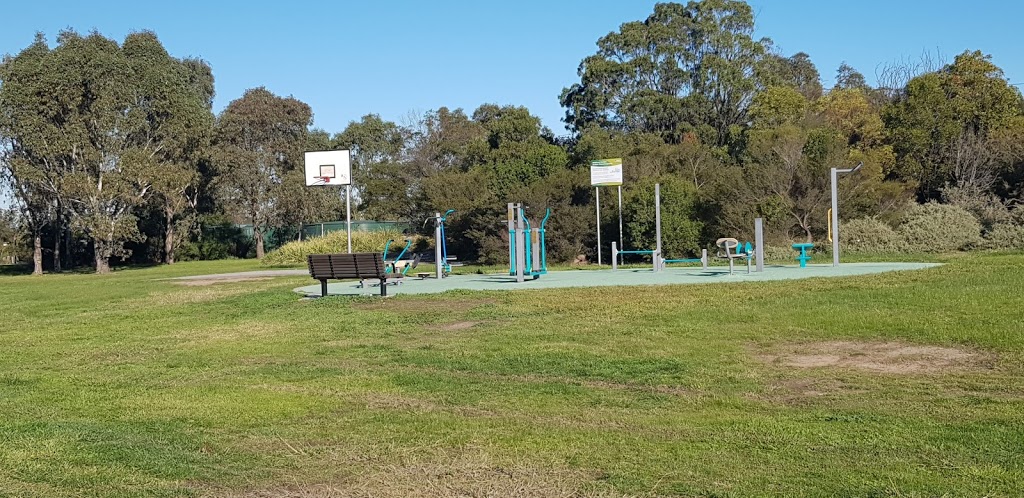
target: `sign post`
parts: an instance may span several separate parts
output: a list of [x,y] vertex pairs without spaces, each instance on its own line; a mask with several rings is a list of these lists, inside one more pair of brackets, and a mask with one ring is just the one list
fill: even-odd
[[595,187],[595,194],[597,226],[597,251],[598,265],[601,265],[601,237],[599,187],[604,186],[619,186],[619,204],[618,208],[619,214],[619,245],[622,245],[622,200],[621,196],[622,174],[622,158],[612,158],[591,161],[591,185]]

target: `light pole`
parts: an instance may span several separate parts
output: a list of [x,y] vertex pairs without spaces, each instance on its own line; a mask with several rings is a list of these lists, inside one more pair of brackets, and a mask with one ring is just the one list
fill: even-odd
[[844,174],[856,172],[863,166],[863,161],[853,168],[837,169],[839,168],[831,168],[831,196],[832,240],[833,266],[836,267],[840,265],[839,252],[839,232],[838,199],[838,174]]

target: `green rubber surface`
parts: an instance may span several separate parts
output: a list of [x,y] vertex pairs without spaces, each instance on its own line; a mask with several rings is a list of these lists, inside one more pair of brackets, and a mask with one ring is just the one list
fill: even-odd
[[[736,265],[734,273],[730,275],[728,266],[712,266],[705,270],[698,266],[680,267],[669,267],[664,272],[654,273],[650,268],[642,269],[552,271],[536,279],[529,279],[517,284],[515,277],[504,274],[486,274],[452,275],[443,279],[406,277],[403,283],[389,286],[387,295],[412,294],[430,294],[456,290],[484,291],[587,287],[694,284],[788,280],[824,277],[843,277],[897,271],[919,270],[939,266],[935,263],[888,263],[845,263],[837,267],[825,264],[809,265],[803,269],[798,266],[765,266],[764,271],[747,274],[745,265]],[[361,289],[355,281],[328,282],[328,295],[379,295],[380,291],[375,284]],[[320,283],[315,281],[312,285],[296,288],[295,292],[309,296],[320,296]]]

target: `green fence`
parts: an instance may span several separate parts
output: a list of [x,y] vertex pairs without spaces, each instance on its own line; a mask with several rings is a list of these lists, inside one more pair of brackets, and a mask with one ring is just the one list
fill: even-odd
[[[368,231],[366,232],[391,230],[403,232],[412,231],[412,226],[408,223],[402,222],[380,221],[352,221],[352,231]],[[302,230],[303,238],[321,236],[336,231],[346,231],[346,221],[332,221],[315,224],[309,224],[303,225]]]
[[[300,228],[292,227],[285,227],[269,229],[265,235],[264,246],[267,251],[273,250],[290,241],[299,239],[301,233],[301,239],[321,236],[333,232],[346,230],[346,221],[331,221],[322,223],[306,224]],[[352,231],[376,231],[393,230],[403,232],[410,232],[414,229],[409,223],[388,221],[351,221]],[[251,240],[253,236],[253,230],[252,225],[235,225],[245,239]]]

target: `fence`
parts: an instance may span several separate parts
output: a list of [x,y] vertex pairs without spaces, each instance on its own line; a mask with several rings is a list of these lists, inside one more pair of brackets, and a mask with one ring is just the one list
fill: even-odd
[[[403,222],[383,221],[352,221],[352,231],[363,231],[367,232],[391,230],[402,232],[407,232],[412,230],[412,226],[408,223]],[[302,238],[322,236],[335,231],[346,231],[346,221],[332,221],[315,224],[307,224],[302,226]]]

